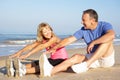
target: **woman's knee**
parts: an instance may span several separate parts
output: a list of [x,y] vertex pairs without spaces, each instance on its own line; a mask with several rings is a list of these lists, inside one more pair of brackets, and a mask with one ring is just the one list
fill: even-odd
[[71,59],[72,63],[74,64],[82,62],[85,58],[85,56],[81,54],[76,54],[72,56]]

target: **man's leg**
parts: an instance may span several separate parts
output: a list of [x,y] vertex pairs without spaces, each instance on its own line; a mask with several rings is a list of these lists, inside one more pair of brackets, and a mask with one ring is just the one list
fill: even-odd
[[68,68],[69,67],[75,64],[80,63],[84,60],[85,60],[85,56],[80,54],[76,54],[74,55],[70,58],[66,60],[54,67],[53,68],[51,72],[51,75],[55,75],[54,74],[59,72],[62,71],[66,71]]
[[88,68],[92,63],[102,57],[106,57],[110,55],[111,55],[114,50],[113,47],[113,45],[110,41],[109,43],[105,43],[100,45],[97,50],[93,53],[92,57],[86,61],[87,63]]

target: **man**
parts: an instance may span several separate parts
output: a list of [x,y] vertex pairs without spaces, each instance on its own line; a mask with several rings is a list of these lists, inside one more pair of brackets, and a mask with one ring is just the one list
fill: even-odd
[[[46,55],[44,53],[41,57],[41,61],[45,60],[43,61],[45,62],[40,62],[41,64],[41,76],[49,76],[53,75],[58,72],[67,70],[68,67],[70,67],[72,68],[74,72],[79,73],[87,71],[90,68],[105,67],[109,67],[113,66],[115,62],[114,57],[114,50],[113,45],[112,43],[115,36],[115,34],[111,24],[106,22],[100,21],[99,23],[98,19],[98,15],[96,11],[92,9],[88,9],[83,12],[82,19],[82,23],[84,26],[79,30],[74,33],[73,36],[63,39],[60,43],[49,51],[49,52],[53,52],[57,49],[61,47],[65,46],[79,39],[84,39],[84,40],[88,46],[87,47],[87,53],[86,55],[76,54],[74,55],[70,58],[66,60],[60,64],[54,67],[47,63]],[[46,53],[48,53],[47,51]]]

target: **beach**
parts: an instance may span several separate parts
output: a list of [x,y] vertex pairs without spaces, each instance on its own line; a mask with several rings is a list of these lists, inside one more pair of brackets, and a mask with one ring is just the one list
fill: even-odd
[[[74,73],[72,70],[68,69],[67,71],[58,73],[50,77],[41,78],[40,79],[39,74],[27,74],[24,76],[19,78],[11,77],[7,77],[6,73],[5,62],[8,57],[9,56],[4,56],[0,57],[0,80],[62,80],[60,79],[67,80],[120,80],[120,57],[119,59],[120,55],[120,45],[114,45],[115,49],[115,65],[113,67],[107,68],[103,68],[91,69],[86,72],[85,72],[78,74]],[[86,53],[86,52],[85,48],[80,48],[78,49],[67,49],[68,54],[69,52],[69,56],[70,58],[73,54],[78,53]],[[41,53],[37,53],[32,55],[25,61],[22,62],[30,62],[31,60],[35,60],[39,59],[39,57]]]

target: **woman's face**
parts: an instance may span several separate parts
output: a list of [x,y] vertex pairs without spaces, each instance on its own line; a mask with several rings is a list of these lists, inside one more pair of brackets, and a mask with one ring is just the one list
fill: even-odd
[[50,39],[52,35],[52,32],[50,28],[46,26],[46,28],[45,26],[42,30],[42,33],[45,38]]

